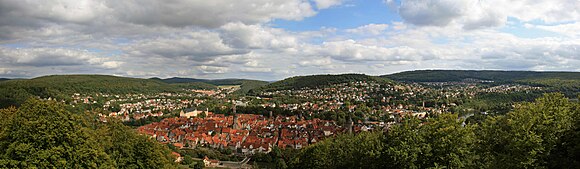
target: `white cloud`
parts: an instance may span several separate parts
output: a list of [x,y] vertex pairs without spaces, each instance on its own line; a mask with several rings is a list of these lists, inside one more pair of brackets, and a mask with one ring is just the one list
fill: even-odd
[[[509,16],[526,22],[536,20],[543,21],[549,23],[557,23],[575,21],[580,21],[580,1],[574,0],[554,0],[548,1],[526,0],[513,1],[497,0],[487,0],[483,1],[477,0],[464,0],[460,1],[450,0],[403,0],[398,7],[399,12],[402,18],[407,22],[420,26],[438,26],[459,25],[466,29],[478,29],[482,28],[504,26]],[[393,1],[385,1],[389,4],[393,4]]]
[[249,67],[245,67],[247,68],[242,68],[241,71],[244,72],[250,72],[259,73],[270,72],[273,70],[270,68],[263,68]]
[[425,53],[407,46],[390,47],[384,47],[373,45],[364,45],[353,40],[346,40],[340,41],[325,42],[320,46],[319,51],[320,56],[329,56],[335,59],[345,61],[412,61],[418,60],[423,57],[427,57],[428,53]]
[[369,25],[365,25],[352,29],[347,29],[346,32],[351,33],[359,34],[378,35],[382,33],[390,26],[387,24],[367,24]]
[[225,42],[226,43],[232,46],[240,48],[252,48],[256,49],[261,48],[278,49],[282,49],[295,47],[297,43],[297,39],[293,36],[289,36],[286,32],[280,29],[271,28],[265,27],[258,25],[247,25],[237,22],[239,23],[229,23],[221,27],[222,33],[221,35]]
[[221,67],[211,66],[202,65],[197,67],[201,72],[211,74],[220,74],[228,72],[229,68],[225,67]]
[[326,58],[317,59],[307,60],[299,62],[299,65],[304,66],[327,66],[332,64],[332,60],[328,57],[324,57]]
[[[4,7],[1,21],[7,21],[18,18],[24,22],[38,21],[55,22],[64,22],[83,23],[99,21],[101,22],[106,21],[116,20],[135,24],[152,26],[157,25],[177,27],[190,26],[218,27],[226,23],[233,22],[241,22],[251,24],[267,22],[273,19],[299,20],[316,14],[307,0],[239,0],[235,1],[223,0],[214,0],[210,1],[200,0],[177,0],[173,1],[139,0],[114,1],[110,0],[105,1],[83,0],[70,0],[56,1],[52,0],[42,1],[30,1],[8,0],[0,2],[0,5]],[[324,5],[331,5],[337,2],[325,2]]]
[[107,62],[103,62],[102,65],[103,67],[111,69],[118,68],[123,64],[123,62],[117,61],[105,61]]
[[209,31],[191,31],[193,32],[181,33],[164,37],[160,37],[149,39],[145,39],[134,42],[126,47],[125,46],[125,51],[132,55],[142,57],[156,57],[179,58],[184,58],[199,61],[206,61],[218,56],[248,53],[248,51],[244,49],[238,49],[230,47],[228,44],[225,44],[218,33]]
[[407,28],[407,24],[406,26],[405,23],[401,22],[393,22],[393,29],[396,30],[403,30]]
[[527,24],[527,27],[531,27],[549,31],[553,32],[558,33],[565,36],[572,37],[580,38],[580,21],[578,22],[570,23],[566,24],[552,25],[548,26],[544,25],[535,25]]
[[99,65],[103,63],[96,60],[102,60],[98,54],[84,50],[71,49],[61,48],[12,48],[0,47],[0,55],[4,63],[23,66],[47,67],[60,66],[75,66],[87,64],[94,64]]
[[466,12],[466,8],[469,4],[468,1],[442,0],[403,0],[399,8],[399,12],[402,18],[409,22],[413,24],[422,26],[427,25],[444,26],[450,23],[454,20],[462,16]]
[[342,0],[314,0],[315,3],[318,9],[323,9],[338,5],[340,5],[342,2]]

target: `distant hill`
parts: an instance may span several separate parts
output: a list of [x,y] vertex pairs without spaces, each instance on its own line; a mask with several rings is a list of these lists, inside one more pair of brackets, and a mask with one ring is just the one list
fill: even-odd
[[195,89],[212,90],[219,88],[215,85],[202,82],[190,82],[188,83],[177,83],[169,84],[169,85],[184,89]]
[[176,83],[186,83],[197,82],[201,82],[214,85],[241,85],[243,82],[248,81],[256,81],[258,80],[238,79],[213,79],[215,80],[209,79],[204,79],[188,78],[172,77],[174,78],[162,79],[158,79],[166,83],[171,83],[169,84]]
[[5,107],[11,105],[18,105],[26,99],[30,97],[53,98],[60,98],[62,99],[70,97],[74,93],[108,93],[113,94],[136,93],[169,92],[177,92],[183,89],[179,86],[174,86],[158,80],[121,77],[102,75],[52,75],[29,79],[12,80],[0,82],[0,107]]
[[472,70],[418,70],[416,71],[410,71],[381,76],[387,78],[398,81],[409,82],[455,82],[469,80],[490,80],[497,84],[508,83],[514,83],[545,87],[545,92],[558,92],[563,93],[567,96],[573,98],[577,97],[580,92],[580,72],[546,72],[524,71],[498,71],[484,70],[480,71]]
[[0,78],[0,82],[3,81],[11,80],[12,79],[4,78]]
[[388,79],[372,76],[361,74],[342,74],[338,75],[320,75],[300,76],[296,76],[272,83],[261,88],[256,91],[266,91],[287,90],[307,88],[314,88],[326,86],[334,84],[345,83],[359,81],[369,81],[390,82]]
[[175,78],[162,79],[158,79],[164,82],[169,83],[173,85],[177,85],[185,83],[190,83],[199,84],[203,83],[217,86],[228,85],[240,85],[240,90],[236,91],[237,94],[245,94],[249,92],[250,90],[267,85],[270,82],[256,80],[240,79],[217,79],[213,80],[205,79],[185,78],[173,77]]
[[467,79],[488,80],[500,82],[511,82],[534,79],[559,79],[580,80],[580,72],[546,72],[524,71],[512,71],[472,70],[417,70],[415,71],[410,71],[381,76],[397,81],[418,82],[443,82],[462,81]]

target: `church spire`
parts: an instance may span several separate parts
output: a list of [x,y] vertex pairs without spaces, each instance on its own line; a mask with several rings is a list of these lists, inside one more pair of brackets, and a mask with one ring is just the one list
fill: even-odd
[[238,126],[238,118],[236,112],[236,101],[234,100],[232,100],[233,108],[232,106],[233,112],[233,127],[231,128],[235,129],[239,129],[240,126]]

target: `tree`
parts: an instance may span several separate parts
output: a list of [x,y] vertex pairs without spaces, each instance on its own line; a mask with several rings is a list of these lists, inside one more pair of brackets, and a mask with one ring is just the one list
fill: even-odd
[[388,159],[385,165],[394,168],[425,168],[438,167],[465,168],[472,165],[475,157],[472,150],[475,139],[472,126],[462,126],[462,121],[458,120],[457,115],[451,114],[442,114],[429,119],[423,122],[419,119],[413,117],[404,119],[400,125],[395,126],[388,132],[386,140],[387,143],[384,155],[384,159]]
[[384,147],[384,135],[379,132],[366,132],[355,135],[351,134],[346,134],[340,135],[335,138],[330,138],[305,148],[291,161],[290,168],[381,168],[381,153]]
[[478,154],[482,157],[482,165],[488,168],[542,168],[546,167],[548,158],[556,146],[562,136],[573,128],[574,106],[561,94],[547,94],[532,103],[522,103],[513,111],[504,116],[489,118],[482,124],[478,131],[477,135],[479,138]]
[[84,117],[80,117],[81,113],[74,114],[65,109],[65,105],[52,101],[42,101],[34,99],[30,99],[18,108],[0,109],[0,150],[0,168],[176,168],[168,149],[145,136],[141,136],[129,128],[116,121],[105,123],[97,122],[94,117],[89,119],[86,113]]
[[145,136],[137,134],[136,132],[116,121],[111,121],[109,124],[99,129],[102,144],[106,151],[116,162],[118,168],[164,168],[172,166],[173,159],[170,155],[170,150]]
[[33,99],[29,99],[18,109],[6,109],[2,111],[3,116],[9,116],[13,114],[8,124],[4,123],[2,127],[7,129],[2,134],[0,149],[4,150],[0,157],[0,167],[35,168],[112,168],[113,164],[109,157],[102,148],[97,146],[97,141],[85,132],[90,132],[75,122],[79,121],[77,116],[65,110],[62,106],[55,102],[45,102]]

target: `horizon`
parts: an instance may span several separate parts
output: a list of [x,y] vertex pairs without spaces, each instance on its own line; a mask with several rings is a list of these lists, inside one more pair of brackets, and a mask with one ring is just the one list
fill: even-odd
[[226,80],[230,79],[249,80],[255,80],[269,82],[274,82],[283,80],[294,77],[303,76],[329,75],[334,75],[357,74],[377,77],[380,76],[386,76],[401,73],[407,72],[422,71],[465,71],[488,72],[528,72],[551,73],[580,73],[580,71],[544,71],[522,70],[499,70],[487,69],[483,70],[461,69],[419,69],[415,70],[403,71],[398,72],[383,74],[374,75],[362,73],[348,73],[350,72],[342,73],[336,73],[314,74],[298,75],[285,77],[281,79],[274,79],[270,80],[264,79],[240,78],[233,77],[229,78],[228,77],[224,78],[208,78],[186,77],[158,77],[154,76],[150,77],[137,77],[123,76],[108,74],[55,74],[43,75],[34,77],[18,78],[12,78],[0,77],[0,79],[17,80],[27,79],[31,79],[49,76],[64,76],[68,75],[87,76],[110,76],[126,78],[151,79],[159,79],[163,80],[175,78],[189,79],[210,80]]
[[463,1],[441,0],[299,0],[237,1],[217,0],[209,2],[203,1],[122,1],[99,1],[89,0],[67,1],[29,1],[7,0],[0,3],[0,78],[18,79],[60,74],[93,74],[140,78],[167,78],[176,77],[206,79],[251,79],[269,81],[276,81],[295,76],[356,73],[376,76],[416,70],[479,70],[580,72],[580,57],[580,1],[559,0],[540,2],[529,1],[511,2],[500,0],[469,0]]

